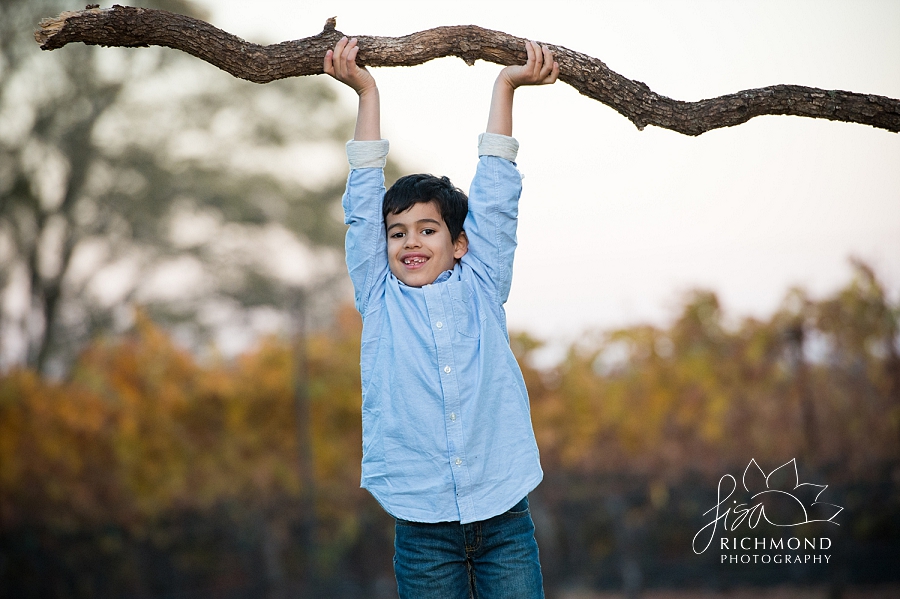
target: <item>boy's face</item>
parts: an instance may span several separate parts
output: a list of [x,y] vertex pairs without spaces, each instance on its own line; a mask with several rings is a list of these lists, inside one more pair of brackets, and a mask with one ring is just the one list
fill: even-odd
[[456,261],[467,252],[468,242],[465,233],[461,232],[455,243],[451,238],[449,230],[441,215],[437,203],[432,201],[415,203],[411,208],[398,214],[388,214],[385,219],[389,265],[391,272],[406,285],[413,287],[421,287],[431,283],[444,271],[453,269]]

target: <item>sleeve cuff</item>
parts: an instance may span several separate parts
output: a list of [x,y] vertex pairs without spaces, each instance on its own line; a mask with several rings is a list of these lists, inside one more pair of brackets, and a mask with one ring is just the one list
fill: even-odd
[[347,156],[351,169],[366,168],[384,168],[386,163],[386,159],[389,149],[389,141],[383,139],[374,141],[361,141],[351,140],[347,142],[346,147]]
[[501,157],[511,162],[515,161],[519,147],[519,143],[515,138],[499,134],[489,133],[486,132],[479,135],[479,139],[478,150],[479,156],[489,155]]

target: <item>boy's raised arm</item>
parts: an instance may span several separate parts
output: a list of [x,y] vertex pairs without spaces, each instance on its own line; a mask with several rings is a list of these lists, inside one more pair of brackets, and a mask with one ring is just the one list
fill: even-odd
[[524,85],[534,85],[551,84],[555,82],[559,73],[559,64],[553,60],[552,52],[546,47],[542,47],[536,42],[530,42],[525,43],[527,58],[526,64],[506,66],[499,74],[494,85],[487,127],[485,132],[512,136],[512,114],[513,98],[515,89]]
[[359,141],[375,141],[381,139],[380,124],[380,102],[378,89],[374,79],[365,67],[359,67],[355,61],[359,49],[356,38],[348,39],[344,36],[336,45],[334,50],[327,50],[324,60],[324,72],[355,90],[359,97],[358,112],[354,140]]
[[512,110],[514,90],[523,85],[551,84],[556,81],[559,71],[558,63],[554,62],[552,53],[535,42],[526,42],[527,62],[523,65],[507,66],[499,74],[494,86],[486,132],[479,139],[479,164],[469,193],[469,211],[464,228],[469,241],[467,259],[477,274],[493,288],[499,305],[506,302],[511,284],[513,259],[517,243],[516,234],[518,202],[521,191],[521,176],[514,164],[519,143],[512,137]]
[[349,225],[345,242],[347,267],[354,287],[357,308],[364,314],[381,273],[387,269],[386,243],[381,214],[382,199],[385,191],[383,170],[389,147],[387,140],[381,140],[379,92],[373,77],[366,69],[357,65],[355,61],[358,51],[357,40],[344,37],[324,56],[324,72],[355,90],[359,98],[358,113],[354,139],[347,144],[347,154],[351,169],[342,203],[345,215],[345,224]]

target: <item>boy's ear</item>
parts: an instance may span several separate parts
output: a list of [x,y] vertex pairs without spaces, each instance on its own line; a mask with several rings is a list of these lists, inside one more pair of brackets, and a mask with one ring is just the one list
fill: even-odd
[[468,240],[465,231],[461,231],[459,235],[454,243],[454,258],[458,260],[467,253],[468,247]]

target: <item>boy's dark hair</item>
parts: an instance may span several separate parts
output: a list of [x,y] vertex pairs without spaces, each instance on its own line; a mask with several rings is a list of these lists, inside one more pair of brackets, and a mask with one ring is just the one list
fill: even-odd
[[449,231],[452,241],[456,241],[463,230],[464,223],[468,210],[468,199],[465,193],[454,186],[446,176],[438,177],[428,174],[412,174],[400,178],[385,193],[382,209],[383,217],[386,221],[387,214],[399,214],[409,209],[416,203],[436,202],[440,213]]

